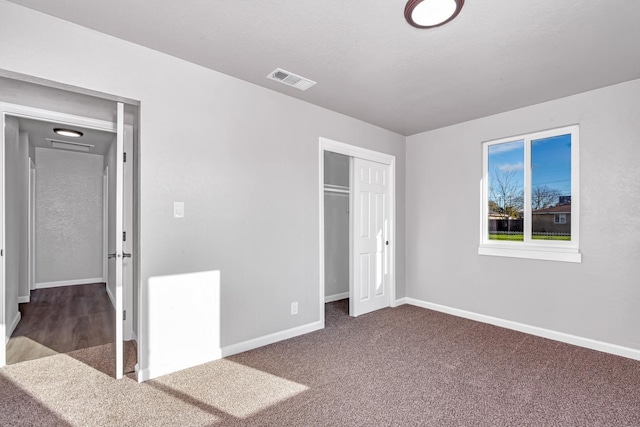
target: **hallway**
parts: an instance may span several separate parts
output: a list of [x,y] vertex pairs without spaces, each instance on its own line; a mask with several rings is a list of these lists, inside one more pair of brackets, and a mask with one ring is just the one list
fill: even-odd
[[22,318],[7,345],[7,365],[52,355],[114,342],[115,334],[114,328],[115,323],[113,306],[106,292],[104,283],[68,286],[52,288],[38,289],[31,292],[31,302],[19,305]]

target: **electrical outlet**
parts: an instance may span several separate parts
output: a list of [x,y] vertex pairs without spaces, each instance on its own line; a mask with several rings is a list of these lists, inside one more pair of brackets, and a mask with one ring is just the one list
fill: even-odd
[[295,315],[298,314],[298,302],[296,301],[291,303],[291,315]]

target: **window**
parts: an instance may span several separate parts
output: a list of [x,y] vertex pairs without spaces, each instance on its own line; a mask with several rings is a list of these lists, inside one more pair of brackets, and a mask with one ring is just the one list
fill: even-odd
[[578,244],[579,206],[578,125],[485,142],[483,144],[482,206],[481,213],[481,238],[478,254],[575,262],[582,262]]
[[566,214],[556,214],[554,217],[554,224],[566,224]]

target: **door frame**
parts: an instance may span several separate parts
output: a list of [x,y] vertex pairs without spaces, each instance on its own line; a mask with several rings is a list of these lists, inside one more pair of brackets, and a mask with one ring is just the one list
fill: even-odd
[[[48,110],[3,102],[0,102],[0,121],[4,124],[6,116],[31,119],[63,125],[83,127],[113,133],[115,137],[118,131],[117,123],[108,121],[69,114]],[[6,339],[7,325],[5,302],[6,293],[5,274],[5,256],[0,256],[0,262],[2,265],[0,269],[0,331],[3,341]],[[3,178],[0,193],[2,201],[0,209],[0,218],[2,230],[0,246],[3,250],[6,250],[6,243],[4,230],[6,216],[4,199],[5,195],[5,190],[7,183]],[[3,130],[0,142],[1,142],[0,149],[0,168],[4,175],[5,158],[4,160],[5,133]],[[6,342],[0,350],[0,368],[6,365]],[[132,315],[127,319],[128,329],[132,328]],[[114,111],[118,105],[115,102]],[[132,239],[135,234],[131,232]],[[136,285],[131,282],[131,286]],[[132,305],[132,301],[128,302]]]
[[[319,142],[319,263],[319,315],[323,328],[325,324],[325,247],[324,243],[325,235],[324,192],[324,152],[327,151],[340,154],[354,158],[358,158],[388,165],[390,169],[390,210],[389,215],[390,229],[389,233],[390,249],[389,260],[390,264],[389,301],[391,308],[396,306],[396,196],[396,179],[395,156],[388,154],[320,137]],[[352,237],[350,231],[349,260],[349,297],[353,298],[353,277],[354,259]],[[349,181],[353,183],[353,161],[350,161]],[[352,217],[350,213],[350,230],[352,230]],[[353,202],[353,197],[350,197],[350,206]]]

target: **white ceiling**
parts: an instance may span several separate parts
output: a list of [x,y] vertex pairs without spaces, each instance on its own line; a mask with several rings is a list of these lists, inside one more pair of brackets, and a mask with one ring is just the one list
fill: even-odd
[[[10,0],[15,3],[166,53],[406,135],[412,134],[633,79],[640,78],[640,0],[466,0],[461,14],[450,24],[432,30],[418,30],[408,25],[402,16],[406,0],[217,0],[213,1],[127,0]],[[317,85],[304,93],[264,78],[277,66],[315,81]]]

